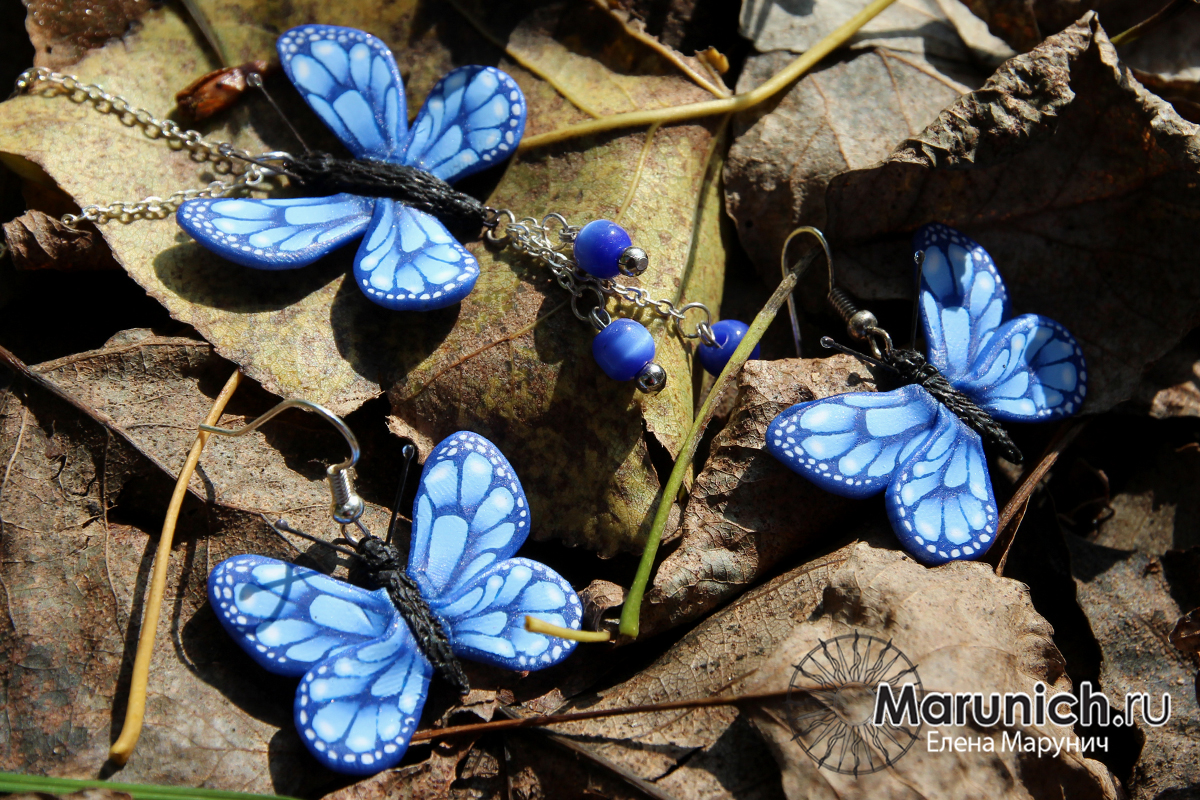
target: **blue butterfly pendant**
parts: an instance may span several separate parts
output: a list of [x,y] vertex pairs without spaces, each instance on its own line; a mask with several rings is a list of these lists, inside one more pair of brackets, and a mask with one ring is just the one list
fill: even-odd
[[[306,568],[262,556],[242,555],[224,561],[209,574],[208,597],[226,631],[259,665],[274,673],[301,678],[294,702],[295,725],[310,753],[332,770],[357,775],[372,774],[398,764],[419,721],[434,669],[384,588],[371,592]],[[446,633],[456,656],[512,670],[539,670],[561,662],[573,651],[576,642],[524,630],[525,615],[578,631],[582,613],[579,597],[562,577],[538,561],[512,557],[529,533],[528,503],[512,466],[492,443],[475,433],[459,432],[440,443],[426,461],[414,507],[412,539],[406,573]]]
[[[276,45],[286,74],[311,107],[357,159],[387,162],[421,169],[449,183],[502,161],[514,152],[525,129],[526,99],[510,76],[492,67],[464,66],[449,73],[434,88],[409,129],[404,90],[393,54],[377,37],[352,28],[308,24],[285,32]],[[177,223],[203,246],[240,265],[275,271],[303,267],[355,239],[362,238],[354,262],[354,281],[370,300],[394,310],[429,310],[456,304],[472,290],[479,274],[478,263],[437,218],[394,199],[341,193],[326,197],[283,199],[206,199],[183,202],[177,214]]]
[[[779,414],[767,428],[767,449],[778,459],[825,490],[847,497],[864,498],[886,490],[886,506],[892,526],[905,548],[919,561],[932,565],[983,556],[995,539],[998,513],[980,435],[920,385],[911,384],[889,392],[854,392],[798,404]],[[921,228],[914,237],[914,251],[925,253],[921,271],[919,309],[927,346],[927,360],[955,389],[999,422],[1036,422],[1062,419],[1079,411],[1086,393],[1087,372],[1081,348],[1063,325],[1034,313],[1008,320],[1008,293],[991,257],[978,243],[941,224]]]

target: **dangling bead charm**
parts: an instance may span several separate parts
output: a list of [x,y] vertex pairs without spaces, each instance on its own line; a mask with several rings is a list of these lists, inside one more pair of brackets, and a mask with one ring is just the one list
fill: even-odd
[[[704,369],[714,376],[718,376],[723,369],[749,329],[746,324],[736,320],[729,319],[716,322],[710,327],[717,345],[702,342],[697,351],[698,358]],[[760,359],[761,355],[761,346],[756,345],[748,360]]]
[[574,258],[579,267],[594,277],[606,280],[616,277],[618,273],[630,276],[640,275],[648,265],[648,257],[641,248],[632,247],[631,236],[621,227],[612,221],[600,219],[586,224],[576,235],[573,247]]
[[645,391],[657,392],[665,385],[666,377],[660,366],[654,364],[655,344],[649,331],[638,322],[625,318],[619,318],[606,325],[595,337],[592,350],[594,358],[606,375],[616,381],[626,381],[639,378],[639,387]]

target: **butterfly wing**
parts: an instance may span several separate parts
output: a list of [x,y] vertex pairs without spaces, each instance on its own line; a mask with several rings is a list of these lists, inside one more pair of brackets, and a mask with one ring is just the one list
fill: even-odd
[[457,596],[461,587],[488,567],[511,557],[525,540],[530,529],[527,500],[515,472],[503,454],[487,439],[472,432],[458,432],[444,440],[432,451],[424,466],[414,507],[414,523],[407,572],[418,584],[427,600]]
[[449,625],[455,653],[466,658],[514,670],[534,670],[546,668],[566,658],[574,649],[576,642],[544,634],[527,632],[524,628],[525,616],[529,615],[548,623],[575,630],[580,630],[582,614],[580,600],[570,584],[548,567],[531,559],[513,558],[494,563],[462,584],[452,593],[437,599],[432,607]]
[[340,648],[376,640],[383,635],[397,614],[384,591],[371,592],[334,579],[313,570],[262,556],[240,555],[223,561],[210,574],[208,582],[209,600],[221,622],[231,636],[255,661],[268,670],[279,674],[300,676],[314,664]]
[[979,244],[958,232],[941,224],[930,224],[918,230],[913,239],[914,251],[924,252],[920,284],[920,309],[928,351],[928,360],[953,384],[968,373],[971,366],[1009,312],[1007,291],[991,257]]
[[314,666],[306,673],[297,690],[294,708],[295,723],[303,741],[313,755],[332,769],[349,774],[368,775],[393,766],[400,761],[417,726],[428,691],[432,668],[420,650],[407,625],[396,616],[382,638],[337,651]]
[[435,217],[391,199],[381,198],[375,201],[375,211],[366,234],[355,258],[354,273],[356,282],[367,297],[380,305],[397,310],[427,310],[441,308],[458,302],[472,290],[480,272],[477,261],[446,229]]
[[389,160],[397,154],[405,138],[407,117],[404,89],[394,58],[389,48],[373,35],[352,28],[324,25],[305,25],[286,31],[278,40],[277,47],[284,70],[308,104],[356,157]]
[[942,406],[933,431],[902,463],[886,494],[886,503],[893,528],[909,552],[926,564],[938,564],[953,560],[978,558],[988,550],[995,537],[997,517],[996,505],[980,436]]
[[259,269],[277,270],[303,267],[361,235],[371,220],[375,200],[348,194],[339,194],[328,197],[279,199],[225,198],[191,200],[181,204],[176,216],[180,227],[205,247],[238,264]]
[[466,66],[450,71],[431,91],[413,124],[404,147],[401,163],[423,169],[448,182],[452,182],[503,160],[513,153],[524,132],[526,104],[523,94],[511,77],[492,67]]
[[1087,370],[1082,350],[1071,334],[1057,322],[1036,314],[1026,314],[1002,324],[979,354],[968,373],[956,386],[967,394],[994,417],[1002,421],[1030,422],[1060,419],[1078,411],[1086,394]]
[[898,464],[911,456],[927,438],[938,413],[938,404],[922,387],[911,385],[889,392],[860,392],[843,394],[794,405],[777,416],[768,426],[766,448],[778,459],[825,490],[844,496],[859,498],[877,494],[888,485]]

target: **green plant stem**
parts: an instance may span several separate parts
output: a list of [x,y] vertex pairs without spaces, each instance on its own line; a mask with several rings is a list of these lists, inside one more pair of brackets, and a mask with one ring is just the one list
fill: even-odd
[[746,334],[717,379],[695,418],[664,487],[636,574],[624,601],[619,628],[621,636],[635,638],[639,635],[641,603],[652,572],[657,551],[675,499],[691,464],[700,439],[727,384],[739,371],[794,288],[800,275],[819,251],[799,261],[784,277],[778,287],[751,324]]
[[136,800],[186,800],[190,798],[201,800],[287,800],[273,795],[265,795],[178,786],[167,786],[120,783],[98,780],[85,780],[28,775],[0,772],[0,793],[36,792],[62,794],[93,788],[107,789],[129,794]]

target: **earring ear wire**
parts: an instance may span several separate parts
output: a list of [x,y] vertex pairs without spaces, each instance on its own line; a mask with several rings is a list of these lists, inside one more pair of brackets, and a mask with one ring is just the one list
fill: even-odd
[[357,462],[361,452],[356,437],[342,419],[321,405],[303,399],[289,399],[281,402],[240,429],[223,428],[201,424],[200,430],[213,434],[234,437],[243,436],[260,427],[283,411],[295,407],[311,411],[322,417],[340,432],[350,448],[350,456],[345,461],[328,467],[326,473],[331,495],[331,517],[343,526],[358,522],[365,509],[365,503],[354,489],[351,470]]
[[[825,254],[829,273],[830,297],[834,291],[833,272],[833,261],[830,248],[826,239],[819,229],[809,226],[803,226],[793,230],[786,238],[781,249],[780,263],[782,276],[786,278],[790,272],[787,259],[788,249],[793,239],[802,234],[808,234],[817,239]],[[797,313],[793,294],[788,293],[787,302],[789,315],[792,328],[797,357],[801,357],[801,337]],[[797,278],[811,265],[811,260],[808,265],[804,266]]]

